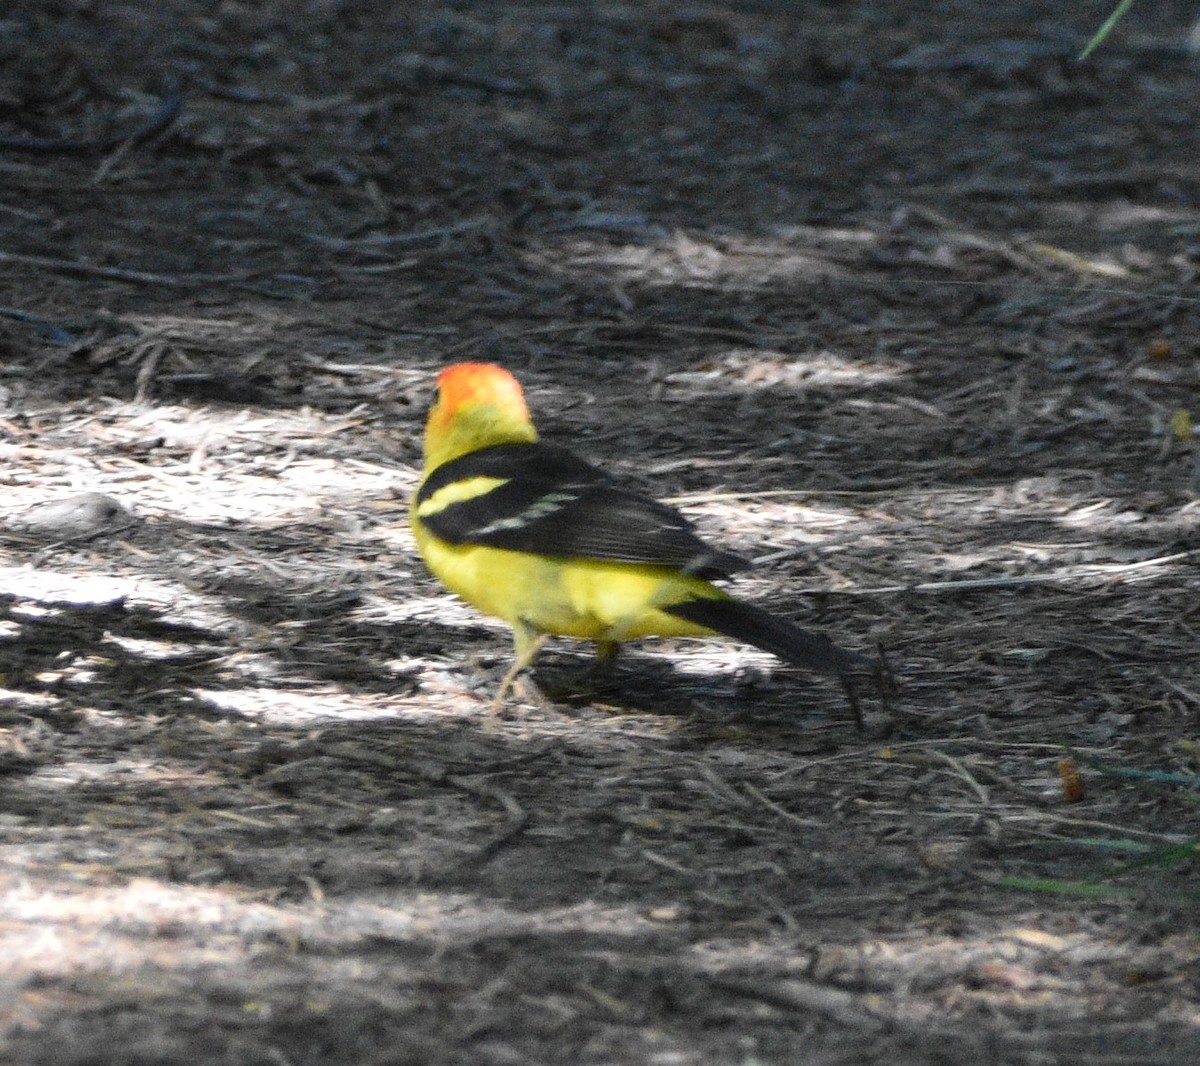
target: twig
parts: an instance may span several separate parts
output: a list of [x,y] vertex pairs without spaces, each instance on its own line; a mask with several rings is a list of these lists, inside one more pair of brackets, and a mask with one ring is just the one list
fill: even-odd
[[680,875],[691,878],[696,877],[696,872],[650,849],[642,849],[641,853],[642,857],[652,864]]
[[493,224],[495,220],[490,217],[468,219],[446,226],[393,234],[379,234],[355,239],[351,238],[329,237],[317,234],[306,234],[306,239],[329,249],[339,251],[361,251],[413,244],[481,229]]
[[976,794],[985,808],[990,807],[990,797],[986,788],[970,773],[962,762],[945,752],[935,749],[929,749],[929,757],[937,761],[941,761],[950,767],[958,777],[964,781]]
[[1092,819],[1076,818],[1060,815],[1047,811],[1042,812],[1018,813],[1003,815],[1000,820],[1005,824],[1016,824],[1028,822],[1040,823],[1048,822],[1056,826],[1080,828],[1103,831],[1122,836],[1137,836],[1173,844],[1186,843],[1190,838],[1187,834],[1177,833],[1167,833],[1144,829],[1127,824],[1119,824]]
[[767,796],[751,783],[745,782],[742,787],[747,795],[779,817],[792,824],[808,829],[821,828],[824,823],[818,820],[802,818],[788,811]]
[[136,377],[135,394],[135,402],[144,402],[160,362],[167,349],[165,343],[151,343],[143,358]]
[[844,990],[794,978],[765,983],[760,980],[743,981],[720,977],[710,978],[712,986],[731,993],[787,1009],[816,1013],[848,1027],[862,1031],[877,1031],[887,1026],[888,1021],[870,1012],[862,1006],[865,997]]
[[877,595],[919,592],[928,593],[957,592],[1053,583],[1076,579],[1110,577],[1183,560],[1199,554],[1200,550],[1191,550],[1128,564],[1097,565],[1070,570],[1061,570],[1046,574],[929,582],[906,585],[879,586],[870,588],[848,588],[839,590],[841,595]]
[[474,851],[460,864],[474,867],[485,864],[504,846],[524,832],[529,822],[529,816],[512,795],[493,785],[476,783],[461,775],[447,774],[444,778],[445,783],[477,797],[485,798],[500,804],[508,815],[508,824],[491,839]]
[[175,288],[184,288],[219,283],[241,282],[254,278],[255,274],[212,274],[168,275],[99,265],[78,261],[0,251],[0,264],[9,263],[39,267],[58,272],[111,279],[139,284],[156,285]]
[[74,344],[76,339],[71,333],[54,323],[18,308],[0,307],[0,317],[7,318],[27,323],[32,326],[37,333],[56,344],[65,345]]
[[37,154],[90,154],[110,151],[148,140],[168,128],[178,116],[182,108],[182,96],[178,91],[168,90],[162,98],[159,108],[144,123],[127,132],[116,133],[104,138],[80,141],[67,139],[10,137],[0,138],[0,149]]

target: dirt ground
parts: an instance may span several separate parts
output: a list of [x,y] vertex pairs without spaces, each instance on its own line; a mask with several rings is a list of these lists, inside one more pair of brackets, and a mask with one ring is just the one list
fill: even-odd
[[[1112,5],[1048,3],[454,3],[11,0],[0,22],[0,692],[0,1062],[18,1064],[811,1064],[1195,1063],[1200,1060],[1200,668],[1200,463],[1190,417],[1200,418],[1200,62],[1185,51],[1194,3],[1140,3],[1091,61],[1072,58]],[[856,732],[840,688],[737,645],[691,640],[631,647],[609,675],[581,679],[587,648],[557,642],[538,671],[554,702],[489,708],[511,650],[507,632],[446,595],[420,567],[404,518],[435,370],[464,357],[503,361],[525,382],[543,432],[681,505],[710,537],[759,561],[736,589],[860,651],[883,646],[899,687],[890,700],[864,689],[865,730]]]

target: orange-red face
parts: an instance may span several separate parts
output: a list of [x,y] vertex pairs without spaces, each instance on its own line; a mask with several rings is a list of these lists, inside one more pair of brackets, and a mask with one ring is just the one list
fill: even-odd
[[494,364],[465,362],[452,365],[442,370],[437,377],[438,401],[434,414],[442,420],[448,420],[464,407],[492,405],[526,419],[528,414],[521,386],[510,372]]

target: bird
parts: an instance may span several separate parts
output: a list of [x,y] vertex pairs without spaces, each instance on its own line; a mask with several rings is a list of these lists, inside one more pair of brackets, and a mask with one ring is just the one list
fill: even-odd
[[790,664],[839,678],[861,727],[861,715],[850,678],[857,673],[880,668],[875,660],[843,648],[762,607],[736,598],[715,583],[751,566],[742,556],[704,542],[681,512],[621,482],[574,452],[540,440],[519,381],[505,368],[491,363],[461,362],[442,368],[424,430],[422,474],[408,511],[417,548],[429,570],[447,588],[486,615],[502,619],[512,630],[515,658],[494,699],[500,705],[519,676],[531,667],[549,636],[565,636],[594,642],[600,660],[611,659],[622,642],[647,637],[727,637],[763,649]]

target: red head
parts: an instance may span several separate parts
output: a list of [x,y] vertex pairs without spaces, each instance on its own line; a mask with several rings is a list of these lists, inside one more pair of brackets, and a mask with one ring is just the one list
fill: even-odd
[[466,362],[449,366],[438,374],[438,398],[429,414],[425,435],[425,457],[427,469],[478,448],[504,443],[536,441],[537,435],[531,421],[520,384],[510,372],[493,364]]
[[463,362],[446,367],[438,374],[439,407],[452,414],[462,407],[484,404],[492,404],[507,410],[519,410],[527,416],[527,410],[521,386],[513,375],[505,369],[494,364]]

